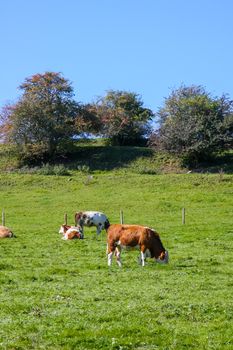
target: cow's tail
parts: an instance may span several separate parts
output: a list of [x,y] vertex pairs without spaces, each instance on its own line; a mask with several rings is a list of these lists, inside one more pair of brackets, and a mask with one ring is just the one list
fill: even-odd
[[106,230],[109,228],[110,224],[109,220],[107,218],[104,224],[105,231]]

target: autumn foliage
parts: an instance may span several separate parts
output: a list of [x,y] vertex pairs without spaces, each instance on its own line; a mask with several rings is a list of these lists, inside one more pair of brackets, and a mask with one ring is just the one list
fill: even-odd
[[[141,98],[137,93],[120,90],[109,90],[104,97],[100,97],[93,103],[82,104],[74,99],[74,93],[70,82],[59,73],[47,72],[43,74],[36,74],[25,79],[19,88],[22,94],[18,101],[14,104],[9,104],[3,107],[0,114],[0,142],[9,143],[15,145],[20,159],[26,162],[42,162],[51,160],[58,156],[67,155],[73,142],[79,137],[90,135],[105,137],[111,145],[130,145],[139,146],[147,144],[150,138],[149,145],[157,151],[162,150],[183,157],[189,164],[196,163],[214,153],[232,148],[233,144],[233,103],[226,94],[219,98],[213,97],[201,86],[183,86],[173,91],[156,114],[150,109],[145,107]],[[156,115],[159,122],[158,130],[154,131],[152,125]]]
[[134,93],[123,91],[117,91],[109,90],[105,97],[99,99],[94,106],[95,112],[101,121],[101,131],[104,136],[109,139],[109,143],[117,145],[141,145],[148,135],[151,129],[150,122],[153,116],[153,113],[150,109],[143,107],[143,103],[139,95]]
[[39,160],[50,159],[62,149],[65,142],[69,142],[75,132],[74,127],[79,108],[78,104],[73,99],[73,91],[70,83],[58,73],[48,72],[44,74],[38,74],[26,79],[24,83],[20,85],[20,90],[24,93],[15,105],[6,107],[2,117],[1,127],[4,140],[16,145],[21,158],[28,160]]

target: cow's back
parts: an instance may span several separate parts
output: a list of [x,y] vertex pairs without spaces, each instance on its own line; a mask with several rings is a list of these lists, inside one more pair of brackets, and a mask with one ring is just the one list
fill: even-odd
[[109,242],[111,240],[115,242],[120,241],[122,245],[128,245],[133,246],[139,244],[140,237],[143,229],[143,226],[133,225],[111,224],[107,230],[108,238]]
[[89,222],[90,220],[94,223],[95,222],[104,221],[108,220],[106,215],[104,213],[96,211],[85,211],[81,212],[76,212],[75,215],[75,222],[77,222],[81,220],[85,224]]

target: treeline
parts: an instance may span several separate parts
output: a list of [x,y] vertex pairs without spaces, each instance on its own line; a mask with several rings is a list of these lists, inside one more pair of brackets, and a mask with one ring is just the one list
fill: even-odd
[[[21,98],[14,104],[2,106],[0,117],[0,136],[1,142],[9,143],[16,146],[17,153],[22,161],[27,163],[49,161],[55,157],[67,154],[78,137],[88,134],[105,137],[111,145],[147,145],[157,150],[161,150],[178,155],[188,164],[197,163],[215,153],[232,148],[233,144],[233,103],[226,94],[219,97],[213,97],[201,86],[182,86],[174,91],[166,98],[163,106],[159,108],[157,114],[145,107],[141,97],[135,93],[124,91],[108,91],[105,96],[90,104],[83,104],[74,100],[74,93],[70,82],[59,73],[47,72],[43,74],[37,74],[25,79],[19,88],[22,92]],[[153,124],[156,120],[159,126],[157,130],[153,130]]]

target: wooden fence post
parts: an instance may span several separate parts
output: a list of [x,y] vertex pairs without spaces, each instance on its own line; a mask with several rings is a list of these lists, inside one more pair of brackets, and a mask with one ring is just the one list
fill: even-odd
[[185,208],[182,208],[182,224],[185,224],[185,218],[186,220],[185,215]]
[[5,226],[5,213],[3,208],[2,213],[2,226]]
[[124,222],[123,212],[124,211],[120,210],[120,224],[123,224]]

